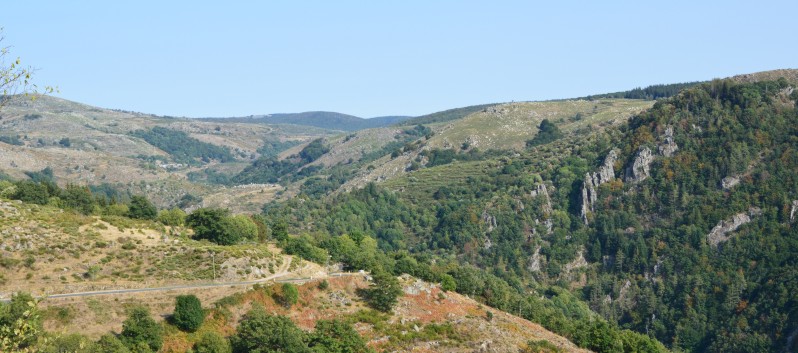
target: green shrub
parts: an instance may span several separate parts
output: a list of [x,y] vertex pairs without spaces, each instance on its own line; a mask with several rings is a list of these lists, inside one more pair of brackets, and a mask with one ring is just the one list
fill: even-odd
[[144,196],[136,195],[137,196],[132,196],[128,211],[127,216],[131,218],[153,220],[157,217],[157,210],[155,206]]
[[184,331],[193,332],[197,330],[202,324],[205,318],[205,314],[202,308],[200,300],[195,295],[182,295],[176,297],[176,302],[172,320],[173,324]]
[[201,337],[199,341],[195,344],[194,349],[194,353],[231,353],[232,351],[229,341],[216,332],[205,332]]
[[297,287],[293,284],[289,283],[284,283],[281,287],[281,292],[277,298],[280,303],[287,308],[289,308],[294,305],[298,302],[299,294]]
[[163,343],[163,330],[162,326],[153,320],[148,309],[144,307],[136,307],[131,310],[128,318],[123,323],[123,328],[120,337],[121,340],[130,350],[135,351],[142,346],[145,346],[156,353],[161,347]]

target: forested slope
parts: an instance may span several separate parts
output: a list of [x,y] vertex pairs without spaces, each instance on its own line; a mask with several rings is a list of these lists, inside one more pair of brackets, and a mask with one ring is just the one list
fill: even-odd
[[[387,268],[396,273],[408,272],[429,280],[452,281],[459,292],[479,297],[489,305],[515,311],[573,339],[576,343],[597,351],[656,351],[656,345],[621,329],[630,329],[657,339],[676,350],[724,352],[783,351],[798,326],[798,275],[794,253],[798,250],[795,223],[798,194],[798,117],[794,106],[798,95],[787,80],[745,83],[724,79],[689,88],[631,119],[630,124],[587,135],[574,135],[516,153],[485,156],[469,177],[424,188],[425,179],[413,178],[436,170],[442,175],[451,175],[476,162],[452,162],[411,172],[405,184],[391,183],[391,190],[372,184],[363,189],[321,200],[301,196],[283,205],[266,207],[269,218],[286,220],[299,232],[311,231],[316,236],[302,240],[323,249],[354,268]],[[363,262],[349,259],[338,243],[343,233],[355,238],[365,235],[375,236],[386,257]]]

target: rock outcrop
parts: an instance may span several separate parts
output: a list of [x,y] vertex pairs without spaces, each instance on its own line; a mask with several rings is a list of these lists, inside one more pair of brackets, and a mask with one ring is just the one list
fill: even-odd
[[497,227],[497,222],[496,218],[488,213],[487,210],[484,210],[481,216],[484,223],[486,224],[487,228],[487,232],[491,232],[493,230]]
[[798,212],[798,200],[794,200],[793,202],[792,200],[792,206],[790,214],[790,221],[791,223],[795,221],[797,212]]
[[[650,165],[653,161],[655,156],[649,147],[643,146],[638,151],[631,165],[627,166],[624,175],[624,181],[634,183],[642,181],[649,177],[650,173]],[[660,142],[657,146],[657,150],[662,157],[671,157],[679,148],[674,139],[674,132],[673,127],[667,126],[663,135],[660,136]]]
[[743,225],[751,222],[752,218],[761,214],[761,209],[753,207],[749,209],[748,213],[739,213],[734,215],[729,219],[720,221],[710,232],[707,236],[708,243],[713,247],[718,247],[718,245],[730,239],[730,235],[727,234],[734,232]]
[[534,198],[539,196],[544,198],[543,202],[543,211],[547,214],[551,214],[553,210],[550,197],[545,183],[541,183],[537,185],[536,189],[531,191],[530,196]]
[[723,190],[728,190],[740,183],[740,179],[738,177],[732,176],[728,176],[724,178],[723,178],[721,182],[721,186]]
[[661,142],[658,146],[658,150],[660,154],[666,157],[670,157],[678,150],[678,146],[675,142],[673,136],[673,127],[667,126],[665,132],[661,137]]
[[593,211],[593,205],[598,197],[596,189],[600,185],[608,182],[615,178],[614,165],[617,159],[617,153],[612,149],[605,158],[604,162],[595,173],[587,173],[583,184],[582,193],[581,217],[587,225],[587,213]]
[[641,147],[634,159],[632,164],[626,168],[624,180],[626,182],[636,183],[646,179],[650,174],[650,165],[653,161],[654,157],[650,148],[646,147]]
[[540,253],[541,248],[542,247],[538,246],[533,254],[529,259],[529,263],[527,267],[528,270],[534,272],[538,272],[540,271],[542,267],[542,263],[543,259]]

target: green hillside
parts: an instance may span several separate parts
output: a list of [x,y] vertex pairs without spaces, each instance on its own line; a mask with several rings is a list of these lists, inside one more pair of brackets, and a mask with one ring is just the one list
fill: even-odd
[[[583,341],[581,317],[538,312],[523,292],[546,297],[565,289],[609,323],[605,335],[618,334],[612,327],[648,334],[675,350],[694,352],[764,351],[781,352],[790,344],[798,327],[796,265],[791,256],[798,250],[794,228],[798,192],[798,157],[795,153],[798,119],[794,82],[783,80],[737,84],[734,80],[714,81],[686,89],[672,98],[661,100],[628,123],[585,134],[570,134],[556,141],[526,150],[425,168],[378,185],[320,200],[307,199],[269,207],[268,217],[285,218],[298,231],[320,232],[315,244],[333,252],[331,239],[341,234],[366,234],[376,238],[380,247],[395,259],[381,264],[350,264],[355,267],[381,266],[433,279],[452,276],[460,293],[477,296],[493,307],[516,311],[596,351],[615,351],[620,348]],[[398,260],[411,255],[413,266]],[[463,273],[471,265],[475,273]]]

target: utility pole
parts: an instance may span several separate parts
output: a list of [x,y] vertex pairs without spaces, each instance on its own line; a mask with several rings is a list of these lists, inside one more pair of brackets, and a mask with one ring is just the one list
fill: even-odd
[[213,252],[211,252],[212,262],[213,278],[213,282],[217,281],[216,280],[215,267],[215,253]]

